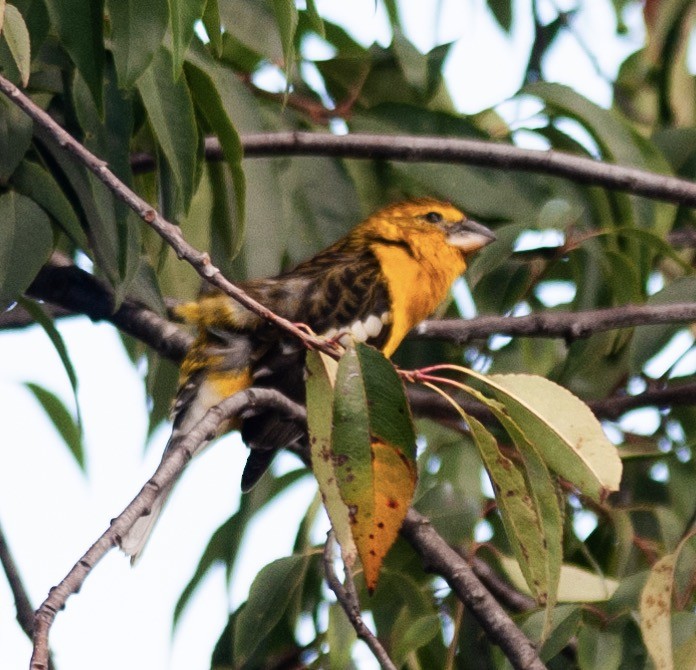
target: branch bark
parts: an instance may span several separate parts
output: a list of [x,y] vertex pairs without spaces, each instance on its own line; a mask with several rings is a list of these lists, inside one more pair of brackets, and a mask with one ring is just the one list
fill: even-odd
[[305,415],[304,409],[275,391],[268,389],[247,389],[228,398],[209,410],[200,421],[177,446],[166,453],[155,472],[125,509],[112,521],[107,529],[77,562],[59,584],[49,590],[49,594],[36,612],[33,624],[33,636],[34,644],[30,670],[46,670],[49,666],[49,633],[57,613],[64,608],[70,596],[78,592],[96,564],[113,548],[118,545],[119,538],[142,516],[147,514],[159,491],[176,481],[199,446],[205,445],[215,437],[217,428],[223,421],[248,409],[264,404],[289,413],[290,418],[301,420]]
[[[577,183],[597,186],[689,206],[696,206],[696,183],[688,180],[653,173],[635,168],[606,163],[593,159],[553,150],[545,151],[523,149],[516,146],[487,141],[447,137],[352,134],[338,136],[325,133],[295,132],[244,134],[241,139],[246,158],[289,156],[324,156],[362,159],[463,164],[501,169],[526,171],[571,179]],[[132,155],[131,165],[134,172],[151,171],[155,165],[152,156],[141,153]],[[206,157],[210,160],[224,160],[218,139],[210,137],[205,142]]]
[[425,568],[442,576],[483,627],[490,639],[502,649],[515,669],[542,670],[546,667],[541,661],[533,644],[514,623],[504,610],[483,585],[467,562],[439,536],[426,517],[410,508],[400,533],[414,548],[423,559]]
[[345,567],[347,587],[342,584],[335,572],[333,562],[336,543],[333,531],[329,531],[323,554],[324,569],[328,584],[346,614],[358,637],[364,641],[375,657],[383,670],[397,670],[397,668],[377,638],[365,623],[361,615],[361,609],[348,567]]
[[634,326],[673,323],[691,323],[696,321],[696,302],[688,302],[658,305],[631,305],[578,312],[547,312],[518,317],[482,316],[467,320],[449,319],[424,321],[411,332],[413,336],[429,339],[440,339],[462,344],[475,340],[485,339],[494,334],[514,336],[551,338],[563,338],[569,341],[590,336],[598,332]]
[[292,334],[308,346],[335,357],[336,347],[324,339],[308,334],[292,322],[279,316],[249,296],[244,291],[224,277],[219,268],[212,264],[209,254],[196,249],[185,240],[179,227],[169,222],[156,210],[123,183],[108,167],[107,163],[93,154],[77,141],[17,87],[4,77],[0,76],[0,89],[12,102],[23,110],[35,123],[39,132],[71,154],[88,169],[119,199],[135,212],[141,219],[161,236],[177,254],[178,258],[187,261],[203,279],[220,290],[263,319]]

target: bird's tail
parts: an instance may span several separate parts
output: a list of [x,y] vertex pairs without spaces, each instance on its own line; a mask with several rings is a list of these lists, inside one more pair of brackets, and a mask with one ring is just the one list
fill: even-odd
[[121,549],[125,554],[130,556],[131,565],[135,565],[141,554],[152,532],[173,487],[173,484],[159,491],[150,508],[149,513],[138,518],[130,529],[120,538],[119,543]]

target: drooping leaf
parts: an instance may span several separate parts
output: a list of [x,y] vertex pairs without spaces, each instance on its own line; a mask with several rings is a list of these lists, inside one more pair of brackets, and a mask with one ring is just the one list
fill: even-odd
[[315,0],[307,0],[307,5],[306,12],[312,29],[322,38],[326,36],[326,32],[324,27],[324,23],[317,9]]
[[232,572],[242,540],[248,525],[258,512],[306,474],[303,470],[293,470],[279,477],[264,477],[251,492],[241,497],[239,509],[214,532],[191,578],[180,595],[175,607],[173,617],[173,626],[176,627],[184,610],[208,571],[213,565],[221,564],[225,567],[228,580]]
[[31,391],[41,405],[68,448],[81,470],[85,470],[85,462],[81,429],[79,425],[72,416],[63,403],[55,394],[33,383],[27,383],[26,387]]
[[120,88],[131,88],[150,63],[164,36],[167,26],[169,15],[167,0],[151,0],[147,2],[136,0],[107,0],[107,6],[111,22],[111,42]]
[[349,568],[353,567],[357,555],[357,551],[351,530],[351,522],[349,508],[343,500],[339,488],[336,471],[336,460],[332,445],[332,437],[334,394],[338,363],[321,352],[308,351],[306,358],[307,418],[310,443],[312,468],[319,485],[320,492],[341,550],[343,562]]
[[374,590],[383,558],[395,540],[412,499],[416,481],[415,452],[415,435],[403,387],[391,363],[376,350],[363,344],[348,347],[339,364],[334,397],[333,426],[333,448],[336,477],[343,502],[348,506],[353,535],[364,570],[368,590]]
[[[117,85],[114,63],[110,58],[105,65],[104,99],[106,104],[103,116],[99,113],[81,77],[76,76],[73,87],[73,97],[76,113],[87,135],[84,141],[87,147],[101,158],[108,161],[114,173],[128,186],[132,181],[128,149],[133,127],[133,116],[132,101]],[[96,248],[105,246],[105,253],[100,254],[101,258],[113,252],[117,271],[116,277],[112,277],[115,290],[115,306],[119,306],[127,293],[140,265],[140,222],[132,210],[108,191],[98,178],[90,171],[86,175],[93,198],[94,206],[100,216],[88,222],[92,227],[92,241]]]
[[[564,564],[561,568],[557,597],[558,602],[601,602],[610,599],[620,584],[617,580],[602,576],[576,566]],[[525,592],[530,592],[517,561],[501,555],[498,559],[515,587]]]
[[656,668],[670,670],[674,667],[672,647],[671,614],[672,609],[671,600],[675,565],[678,554],[674,553],[663,557],[654,564],[640,597],[640,626],[644,642]]
[[273,0],[272,4],[281,39],[283,51],[283,61],[285,70],[288,75],[291,73],[294,63],[295,56],[294,45],[294,39],[298,21],[298,12],[294,0]]
[[500,27],[508,34],[511,32],[513,13],[512,0],[487,0],[488,7],[495,18]]
[[[195,104],[220,141],[226,162],[230,169],[233,180],[238,229],[236,235],[239,245],[243,239],[245,211],[246,182],[242,166],[243,150],[239,136],[225,105],[220,91],[227,85],[220,78],[221,71],[210,64],[206,68],[198,67],[189,61],[186,67],[186,75]],[[230,250],[230,256],[235,257],[238,247]]]
[[204,26],[210,42],[210,46],[217,59],[221,56],[223,48],[223,40],[221,26],[221,21],[218,0],[207,0],[202,20]]
[[103,97],[102,92],[102,77],[104,62],[103,26],[104,0],[46,0],[52,25],[57,32],[61,42],[84,79],[92,95],[97,109],[102,110]]
[[506,407],[507,411],[527,437],[536,447],[544,460],[555,472],[569,481],[583,493],[599,501],[610,491],[618,490],[622,467],[616,449],[606,437],[600,424],[587,406],[566,389],[542,377],[527,375],[494,375],[486,376],[467,371],[473,376]]
[[31,143],[33,130],[32,122],[26,114],[4,96],[0,100],[0,184],[4,184],[9,178],[22,160]]
[[187,211],[193,195],[195,180],[198,143],[198,134],[192,100],[185,77],[181,76],[175,81],[172,72],[173,62],[171,53],[164,47],[160,46],[148,68],[138,80],[137,85],[149,118],[152,131],[172,172],[177,190],[177,204],[183,212]]
[[[38,303],[32,300],[21,298],[20,304],[44,330],[49,338],[60,358],[69,380],[73,394],[76,411],[76,426],[78,433],[77,438],[80,451],[80,459],[82,459],[81,447],[82,437],[82,421],[79,401],[78,396],[78,379],[66,346],[61,334],[56,327],[52,319],[45,309]],[[85,464],[80,461],[81,467]],[[66,443],[70,444],[67,439]]]
[[169,6],[169,15],[173,47],[172,57],[170,64],[172,77],[178,80],[185,56],[194,35],[195,24],[202,18],[206,4],[206,0],[168,0]]
[[87,254],[89,250],[89,244],[72,205],[59,186],[52,174],[36,163],[28,160],[23,160],[12,174],[11,182],[16,190],[34,201],[53,217],[57,223],[74,243]]
[[[4,17],[4,24],[0,25],[0,32],[6,41],[13,58],[21,77],[21,84],[26,87],[29,81],[31,62],[31,49],[29,32],[22,16],[18,9],[13,4],[7,4],[5,8]],[[2,9],[0,6],[0,13]]]
[[48,217],[38,205],[28,198],[12,191],[0,195],[0,270],[0,312],[4,310],[16,300],[30,284],[49,257],[53,247],[53,235]]
[[265,566],[257,575],[250,588],[248,599],[237,621],[234,643],[235,659],[240,666],[250,657],[282,617],[302,582],[309,563],[309,556],[295,555],[279,559]]

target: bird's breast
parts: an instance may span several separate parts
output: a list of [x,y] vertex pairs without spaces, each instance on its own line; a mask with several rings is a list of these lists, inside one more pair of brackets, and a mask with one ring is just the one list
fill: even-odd
[[375,245],[373,251],[379,260],[382,272],[385,277],[391,301],[392,327],[390,337],[383,348],[385,356],[391,356],[408,332],[416,325],[430,315],[447,296],[452,283],[464,270],[466,265],[462,254],[453,248],[445,248],[427,255],[415,254],[400,246]]

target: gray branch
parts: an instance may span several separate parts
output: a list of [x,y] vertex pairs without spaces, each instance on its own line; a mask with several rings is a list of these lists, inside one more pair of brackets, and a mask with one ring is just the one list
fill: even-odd
[[[245,158],[289,156],[324,156],[362,159],[463,164],[500,169],[526,171],[566,178],[578,183],[597,186],[689,206],[696,206],[696,182],[654,173],[636,168],[612,164],[555,150],[542,151],[525,149],[497,142],[449,137],[439,137],[359,134],[337,135],[309,132],[269,133],[247,134],[241,137]],[[132,156],[131,163],[134,172],[151,171],[155,165],[152,156],[143,153]],[[223,160],[223,154],[218,138],[210,137],[205,139],[206,157],[210,160]]]
[[513,667],[519,670],[544,670],[545,666],[540,660],[535,646],[520,630],[501,606],[484,586],[469,565],[435,530],[428,519],[410,508],[401,531],[402,536],[411,544],[423,560],[425,569],[441,575],[485,630],[491,641],[500,646]]

